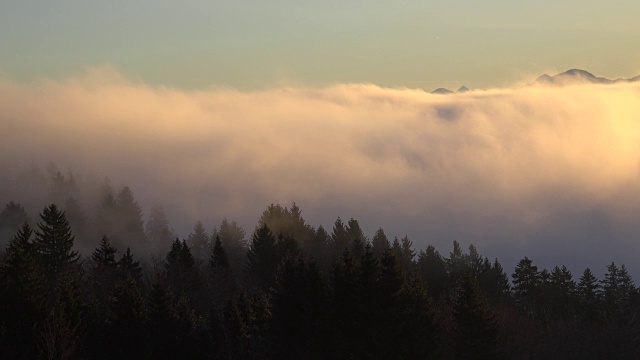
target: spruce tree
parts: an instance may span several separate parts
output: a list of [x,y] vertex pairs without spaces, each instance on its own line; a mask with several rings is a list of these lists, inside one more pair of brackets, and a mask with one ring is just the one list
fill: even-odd
[[132,275],[126,278],[117,282],[110,298],[108,318],[110,326],[108,335],[110,343],[119,345],[110,347],[113,357],[128,358],[143,358],[148,356],[149,346],[145,324],[147,320],[147,310],[144,298],[138,286],[138,283]]
[[276,270],[280,262],[279,254],[275,238],[268,226],[264,224],[255,230],[251,238],[250,246],[247,252],[247,273],[249,277],[249,281],[255,285],[264,289],[268,288],[274,283]]
[[453,336],[453,341],[456,357],[459,359],[495,359],[500,357],[498,338],[498,326],[494,316],[479,289],[477,283],[469,271],[461,277],[455,299],[454,312],[455,328]]
[[21,227],[24,223],[29,221],[27,213],[22,205],[13,201],[9,201],[6,205],[4,210],[0,214],[0,247],[2,247],[11,240],[14,235]]
[[34,243],[40,262],[43,267],[46,276],[53,279],[58,279],[61,273],[65,271],[78,262],[79,258],[78,252],[73,250],[74,238],[64,212],[59,211],[55,204],[51,204],[50,206],[46,207],[40,215],[42,222],[39,222]]
[[604,303],[605,309],[609,312],[613,312],[618,310],[619,300],[619,282],[620,278],[618,272],[620,271],[613,261],[611,264],[607,266],[607,271],[605,274],[604,278],[601,282]]
[[597,319],[601,302],[600,287],[598,280],[593,274],[589,268],[586,268],[581,276],[577,285],[577,291],[579,298],[581,314],[584,319],[592,321]]
[[519,261],[516,267],[515,271],[512,275],[514,295],[516,302],[522,306],[530,309],[535,304],[537,291],[542,282],[540,273],[539,273],[537,268],[528,257],[526,257]]
[[38,356],[36,342],[39,335],[38,330],[45,317],[45,283],[38,266],[33,244],[31,242],[32,230],[26,221],[22,227],[13,238],[9,244],[4,255],[0,260],[0,297],[2,301],[0,308],[0,328],[2,332],[0,339],[0,352],[9,358],[34,358]]
[[149,299],[148,308],[148,328],[150,332],[152,343],[152,358],[167,358],[165,359],[179,358],[179,344],[177,340],[179,336],[180,324],[180,318],[174,303],[175,299],[173,292],[165,286],[160,275],[156,273],[156,279],[152,286]]
[[353,256],[357,259],[363,255],[364,251],[364,247],[367,242],[368,241],[357,220],[351,218],[347,224],[347,231],[351,240],[351,252]]
[[379,259],[381,258],[386,249],[391,248],[391,244],[388,239],[382,228],[378,228],[371,241],[371,249],[376,258]]
[[117,264],[118,270],[123,274],[125,278],[129,276],[133,277],[136,281],[140,281],[142,273],[142,269],[138,261],[134,261],[130,248],[127,248],[120,259]]
[[99,247],[95,249],[92,255],[92,260],[99,266],[97,267],[115,268],[116,266],[115,254],[117,250],[113,247],[111,245],[107,237],[103,236],[100,243]]
[[413,244],[406,234],[401,240],[401,255],[398,259],[401,267],[403,271],[407,274],[412,274],[415,270],[415,265],[414,259],[417,253],[413,249]]
[[333,316],[332,319],[335,329],[332,343],[334,353],[336,358],[356,358],[354,347],[359,336],[359,329],[357,325],[359,321],[358,306],[358,285],[356,261],[352,256],[347,248],[335,264],[331,276],[331,286],[333,290],[332,303],[331,307]]
[[232,292],[235,287],[235,284],[227,255],[220,239],[217,237],[209,259],[209,265],[211,276],[211,285],[213,293],[213,306],[215,311],[219,311],[229,300]]
[[144,222],[141,208],[135,199],[133,194],[129,187],[124,186],[117,195],[115,202],[112,207],[113,223],[113,229],[110,229],[114,235],[115,244],[119,247],[124,248],[124,246],[132,247],[137,251],[143,250],[146,245],[146,238],[144,226]]
[[222,244],[229,259],[230,266],[234,274],[242,274],[245,270],[246,266],[245,262],[246,258],[247,244],[245,237],[245,232],[235,221],[231,222],[224,218],[219,228],[215,228],[210,239],[220,238]]
[[209,249],[211,248],[210,239],[201,221],[198,221],[193,228],[193,232],[188,236],[187,241],[191,248],[195,259],[202,260],[206,260],[206,258],[209,253]]
[[342,221],[339,216],[335,223],[330,237],[334,252],[334,256],[338,257],[347,249],[351,247],[351,239],[348,230]]
[[445,261],[447,272],[451,282],[455,284],[459,279],[466,271],[467,267],[467,263],[458,241],[453,241],[453,249],[449,257]]
[[419,253],[417,265],[419,274],[422,281],[431,295],[436,299],[440,297],[448,288],[449,283],[447,277],[447,273],[445,261],[436,249],[431,245],[429,245],[426,250]]

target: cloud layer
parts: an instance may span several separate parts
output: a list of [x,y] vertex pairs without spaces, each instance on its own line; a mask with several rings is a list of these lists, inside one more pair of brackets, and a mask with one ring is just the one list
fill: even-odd
[[[185,91],[130,82],[111,70],[94,70],[63,81],[44,81],[28,84],[0,80],[0,164],[7,174],[13,168],[52,161],[61,167],[112,178],[115,182],[129,185],[146,209],[153,199],[164,204],[176,229],[185,236],[197,218],[214,225],[224,216],[239,220],[249,230],[267,204],[298,202],[310,224],[330,227],[337,216],[358,218],[369,234],[381,225],[390,236],[408,234],[419,249],[433,243],[446,254],[453,239],[465,245],[473,242],[489,256],[498,256],[510,266],[526,254],[546,266],[564,262],[580,273],[584,266],[602,267],[609,261],[624,262],[635,272],[633,262],[640,252],[640,85],[628,84],[500,89],[439,96],[414,89],[390,89],[367,84],[345,84],[322,88],[283,88],[252,92],[228,90]],[[23,196],[15,184],[0,190],[0,201],[17,200]]]

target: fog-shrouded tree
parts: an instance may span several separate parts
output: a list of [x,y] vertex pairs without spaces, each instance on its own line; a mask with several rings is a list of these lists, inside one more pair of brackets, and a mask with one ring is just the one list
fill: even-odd
[[235,287],[235,283],[228,257],[220,239],[216,238],[214,245],[209,258],[209,264],[211,284],[213,295],[213,307],[218,311],[228,302]]
[[191,248],[194,258],[199,261],[205,261],[209,255],[211,247],[211,241],[207,232],[204,226],[201,221],[197,221],[193,228],[192,233],[188,235],[187,242]]
[[165,267],[170,288],[178,295],[187,294],[194,294],[195,290],[199,288],[200,284],[200,276],[190,249],[184,240],[180,241],[177,237],[172,244],[171,248],[166,257]]
[[127,248],[118,261],[117,266],[119,271],[125,278],[131,276],[134,280],[139,281],[141,280],[142,272],[142,268],[140,265],[139,261],[135,261],[131,252],[130,248]]
[[416,251],[413,248],[413,243],[406,234],[401,240],[401,255],[398,260],[403,271],[407,274],[412,274],[415,270],[415,263],[414,259],[416,255]]
[[0,214],[0,247],[4,247],[12,238],[25,222],[29,222],[29,216],[22,205],[13,201],[9,201],[3,210]]
[[228,256],[231,269],[236,276],[242,274],[245,270],[245,266],[246,254],[248,246],[245,237],[246,235],[244,230],[234,221],[230,221],[225,218],[222,221],[219,227],[213,229],[213,233],[210,239],[214,239],[219,238],[227,256]]
[[258,222],[261,225],[265,224],[269,227],[276,238],[281,237],[295,239],[303,249],[307,250],[309,243],[313,236],[313,230],[311,226],[307,224],[302,216],[302,212],[298,205],[294,202],[290,207],[284,207],[279,204],[271,204],[262,214]]
[[308,247],[307,255],[315,260],[321,270],[328,271],[330,267],[331,263],[332,252],[329,246],[330,240],[330,236],[324,228],[323,226],[319,226],[315,231],[312,239]]
[[450,253],[449,258],[445,259],[446,266],[448,275],[452,283],[456,283],[461,276],[466,272],[468,265],[467,258],[464,254],[458,241],[453,241],[453,248]]
[[36,232],[34,244],[39,260],[47,278],[57,280],[60,278],[61,274],[77,263],[79,259],[78,251],[73,251],[74,241],[75,238],[66,219],[64,212],[60,211],[54,203],[44,208],[40,216],[41,220],[38,224],[38,229]]
[[437,299],[444,294],[448,287],[448,280],[445,260],[442,257],[436,249],[431,245],[429,245],[426,250],[419,253],[417,263],[418,271],[420,278],[425,285],[431,296]]
[[123,249],[125,246],[134,248],[138,252],[145,250],[146,242],[146,237],[143,216],[141,208],[135,199],[132,190],[127,186],[123,186],[117,195],[113,209],[113,235],[115,240],[114,245]]
[[102,267],[115,268],[117,264],[116,261],[115,256],[117,249],[113,247],[106,236],[103,236],[100,242],[99,247],[94,250],[91,257],[98,267]]
[[359,259],[364,253],[364,248],[368,240],[356,219],[352,218],[348,221],[346,229],[351,239],[351,252],[355,259]]
[[339,217],[338,217],[334,224],[330,238],[333,249],[333,255],[337,257],[343,253],[345,249],[349,249],[351,246],[351,239],[348,232],[347,228]]
[[81,206],[79,201],[74,197],[70,196],[66,200],[64,204],[64,212],[67,219],[76,236],[76,239],[81,242],[86,240],[91,235],[89,231],[89,225],[87,217],[84,212]]
[[162,206],[157,204],[152,207],[145,231],[147,240],[149,242],[152,254],[158,255],[170,247],[172,242],[175,237],[172,230],[169,227],[169,222]]
[[376,258],[379,259],[381,258],[383,253],[388,249],[391,248],[391,244],[382,228],[378,228],[371,240],[371,249]]
[[266,289],[274,284],[276,271],[280,262],[279,250],[277,246],[275,237],[267,225],[263,224],[252,233],[250,244],[247,253],[247,273],[249,282],[258,287]]

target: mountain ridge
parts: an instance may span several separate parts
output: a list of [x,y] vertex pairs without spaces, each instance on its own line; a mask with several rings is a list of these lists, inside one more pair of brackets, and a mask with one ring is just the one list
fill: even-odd
[[[528,85],[563,86],[580,83],[603,84],[627,83],[634,82],[640,82],[640,75],[628,79],[620,78],[614,80],[603,77],[599,77],[586,70],[573,68],[552,76],[545,73],[541,75],[533,82]],[[445,88],[441,88],[431,91],[432,94],[446,94],[461,93],[469,91],[471,90],[463,85],[456,92]]]

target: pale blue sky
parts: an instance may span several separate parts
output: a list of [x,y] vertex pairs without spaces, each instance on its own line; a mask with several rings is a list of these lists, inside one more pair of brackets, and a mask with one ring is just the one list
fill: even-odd
[[263,1],[120,1],[12,1],[0,0],[0,75],[19,80],[66,76],[93,66],[111,65],[130,78],[148,83],[185,88],[220,86],[250,89],[294,84],[316,86],[346,82],[370,82],[386,86],[404,86],[431,89],[441,86],[455,88],[464,84],[474,88],[499,86],[527,79],[546,71],[560,71],[577,66],[607,77],[631,77],[640,73],[640,23],[636,18],[640,11],[640,2],[633,0],[591,1],[565,0],[509,1],[503,0],[391,1],[302,1],[283,0]]

